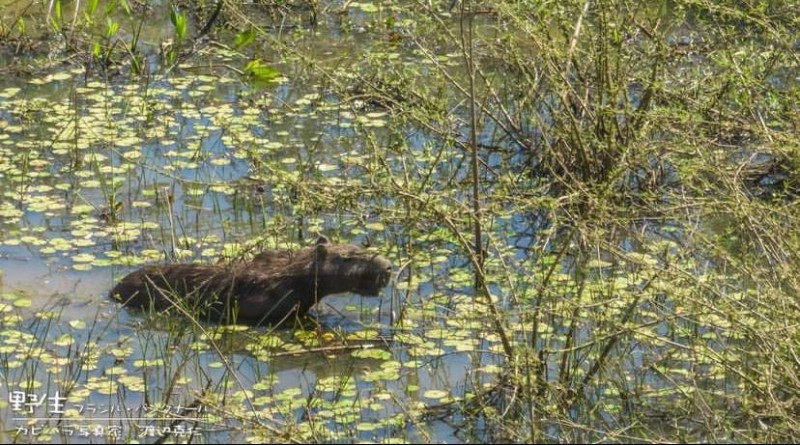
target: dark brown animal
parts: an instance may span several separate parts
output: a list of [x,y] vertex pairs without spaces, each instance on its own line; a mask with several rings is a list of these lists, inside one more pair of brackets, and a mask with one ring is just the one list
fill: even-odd
[[172,264],[145,267],[128,275],[111,291],[110,296],[127,306],[162,311],[179,305],[191,314],[205,314],[209,320],[256,325],[261,324],[276,324],[304,314],[325,296],[338,293],[352,292],[367,296],[376,296],[389,282],[392,264],[384,257],[352,245],[330,243],[326,237],[320,237],[314,246],[296,251],[272,250],[261,252],[253,260],[227,265]]

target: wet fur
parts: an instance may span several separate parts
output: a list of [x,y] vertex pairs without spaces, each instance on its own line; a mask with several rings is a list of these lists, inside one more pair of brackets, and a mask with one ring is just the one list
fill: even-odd
[[352,245],[332,244],[322,236],[314,246],[296,251],[272,250],[262,252],[251,260],[228,265],[218,264],[212,265],[180,264],[148,266],[129,274],[111,291],[111,297],[130,307],[165,311],[179,304],[192,314],[204,314],[211,320],[249,324],[275,324],[304,314],[322,298],[335,293],[352,292],[369,296],[377,295],[390,279],[391,264],[386,258]]

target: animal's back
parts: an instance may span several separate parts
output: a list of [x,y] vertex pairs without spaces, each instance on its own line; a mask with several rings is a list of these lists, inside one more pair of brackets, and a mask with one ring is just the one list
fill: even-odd
[[354,292],[363,295],[377,295],[389,281],[392,264],[385,258],[352,245],[331,243],[322,236],[314,246],[296,251],[264,251],[250,261],[227,265],[210,265],[180,264],[148,266],[126,276],[111,292],[111,297],[130,307],[151,308],[157,311],[167,310],[179,303],[193,314],[206,314],[215,320],[250,324],[277,323],[297,315],[303,315],[322,298],[333,293]]

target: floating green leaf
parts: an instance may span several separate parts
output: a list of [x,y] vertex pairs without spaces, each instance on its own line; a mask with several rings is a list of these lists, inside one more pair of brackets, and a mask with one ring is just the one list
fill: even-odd
[[234,43],[234,49],[240,49],[250,44],[255,40],[256,34],[252,27],[236,35]]
[[273,82],[277,80],[280,74],[278,70],[270,66],[264,65],[258,58],[250,61],[245,65],[244,70],[245,75],[254,80],[261,82]]

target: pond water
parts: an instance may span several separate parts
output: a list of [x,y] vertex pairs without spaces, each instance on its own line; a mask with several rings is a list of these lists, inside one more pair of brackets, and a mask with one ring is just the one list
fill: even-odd
[[[716,271],[726,263],[684,247],[688,237],[733,233],[730,215],[703,216],[692,205],[671,215],[618,223],[599,241],[574,234],[602,233],[601,224],[582,221],[571,210],[592,207],[577,188],[554,198],[538,175],[541,144],[559,142],[539,128],[558,121],[549,111],[559,102],[556,92],[544,92],[542,104],[515,103],[501,113],[541,113],[518,121],[531,140],[512,140],[503,122],[484,119],[480,132],[484,236],[488,241],[486,269],[493,305],[475,295],[471,261],[470,156],[464,148],[469,105],[453,86],[464,82],[463,55],[446,35],[428,36],[427,47],[408,34],[420,31],[410,17],[377,2],[346,2],[347,14],[328,9],[320,18],[303,7],[258,15],[272,39],[241,51],[205,42],[170,59],[173,34],[166,5],[155,2],[150,23],[138,9],[116,36],[129,43],[142,22],[142,74],[123,56],[103,71],[97,58],[54,58],[34,50],[22,56],[0,47],[0,130],[0,440],[61,443],[193,441],[454,442],[526,437],[546,441],[719,440],[712,433],[696,432],[691,414],[671,418],[672,413],[718,413],[739,407],[750,367],[763,365],[736,327],[750,329],[763,321],[750,310],[762,304],[759,286]],[[338,242],[369,245],[394,263],[392,281],[377,299],[347,294],[326,297],[303,326],[272,328],[195,323],[178,316],[129,311],[107,297],[110,290],[124,275],[146,264],[185,262],[211,263],[246,258],[263,249],[293,249],[309,245],[321,233]],[[530,36],[527,29],[509,34],[488,15],[477,24],[487,47]],[[249,50],[281,75],[269,82],[258,82],[240,69],[252,60]],[[665,182],[656,200],[668,200],[681,166],[664,162]],[[451,4],[430,22],[449,32],[460,28]],[[489,57],[481,62],[489,74],[537,78],[537,72],[505,74],[506,65]],[[85,38],[100,42],[111,21],[86,22]],[[640,106],[645,84],[632,81],[625,98]],[[408,88],[429,73],[446,73],[444,83]],[[690,70],[708,60],[689,55],[677,68]],[[666,41],[682,49],[704,39]],[[501,95],[487,90],[487,114]],[[573,199],[579,202],[562,213],[549,211]],[[627,36],[644,52],[646,38]],[[629,173],[647,180],[651,171]],[[669,139],[657,131],[656,145]],[[412,115],[421,108],[432,118]]]
[[[445,399],[451,388],[465,388],[472,367],[470,354],[452,351],[436,359],[385,336],[402,300],[428,298],[431,291],[404,293],[391,285],[378,300],[342,295],[328,298],[316,311],[321,330],[261,329],[227,332],[223,326],[169,325],[176,320],[149,321],[142,313],[130,312],[106,297],[116,280],[144,263],[186,261],[214,262],[258,240],[260,247],[285,248],[307,242],[318,231],[348,243],[370,242],[398,265],[405,261],[401,252],[389,247],[394,235],[382,225],[374,198],[358,195],[366,186],[357,176],[373,155],[353,127],[382,128],[390,117],[381,110],[356,110],[314,86],[288,82],[255,89],[219,69],[195,74],[186,68],[154,79],[107,79],[66,64],[28,82],[12,79],[0,85],[0,190],[3,194],[0,244],[4,321],[2,424],[6,440],[75,443],[135,439],[149,442],[170,432],[181,441],[192,432],[208,442],[252,439],[253,422],[262,422],[267,431],[296,424],[302,437],[356,438],[362,440],[397,435],[435,441],[454,441],[454,428],[433,419],[424,430],[403,427],[403,406],[432,390],[431,400]],[[304,208],[310,201],[296,195],[342,188],[318,208]],[[301,345],[321,352],[297,352]],[[433,342],[416,347],[440,348]]]

